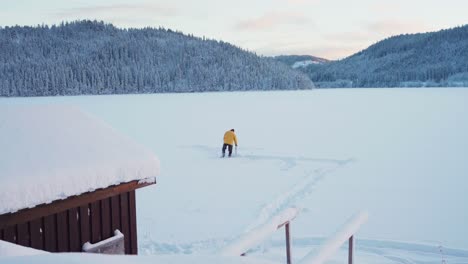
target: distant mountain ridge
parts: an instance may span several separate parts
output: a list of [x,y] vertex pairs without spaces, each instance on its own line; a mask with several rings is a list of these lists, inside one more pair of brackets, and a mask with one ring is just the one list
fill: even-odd
[[50,26],[26,27],[17,26],[0,28],[0,96],[44,96],[94,94],[119,94],[142,93],[268,90],[307,89],[314,88],[313,84],[307,76],[286,66],[270,58],[261,57],[225,42],[201,38],[162,28],[120,29],[103,22],[85,20]]
[[388,38],[375,44],[364,50],[344,59],[320,65],[313,65],[298,69],[308,75],[317,87],[417,87],[427,86],[436,87],[455,86],[468,87],[468,25],[436,32],[400,35]]
[[315,65],[319,64],[319,65],[331,62],[330,60],[309,55],[282,55],[273,57],[276,60],[286,64],[290,66],[295,69],[299,68],[303,68],[312,65],[316,64]]

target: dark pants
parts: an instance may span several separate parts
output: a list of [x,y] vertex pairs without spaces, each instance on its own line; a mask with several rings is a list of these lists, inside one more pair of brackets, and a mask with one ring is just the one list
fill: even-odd
[[225,154],[226,147],[228,147],[229,154],[229,158],[232,155],[233,145],[229,144],[225,144],[227,143],[223,144],[222,151],[222,155],[224,158]]

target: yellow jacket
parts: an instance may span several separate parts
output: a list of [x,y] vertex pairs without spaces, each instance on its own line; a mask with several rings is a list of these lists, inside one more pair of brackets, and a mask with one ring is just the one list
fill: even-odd
[[233,131],[229,130],[230,131],[225,132],[224,137],[224,143],[226,144],[233,145],[234,142],[237,147],[237,143],[238,144],[236,135]]

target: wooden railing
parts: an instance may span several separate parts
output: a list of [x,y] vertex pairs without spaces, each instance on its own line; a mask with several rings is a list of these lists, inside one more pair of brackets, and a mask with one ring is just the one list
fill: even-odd
[[220,254],[227,256],[245,256],[249,250],[256,246],[269,237],[280,228],[285,227],[286,245],[286,251],[287,263],[291,264],[291,248],[290,225],[291,221],[295,219],[299,211],[297,208],[288,208],[276,216],[272,218],[269,222],[254,229],[234,241],[222,250]]
[[291,264],[291,245],[290,228],[290,223],[289,221],[284,223],[283,224],[278,226],[278,230],[279,229],[283,226],[285,227],[285,232],[286,246],[286,250],[287,264]]
[[[290,227],[290,221],[287,221],[277,226],[277,230],[284,226],[285,227],[285,231],[286,249],[286,254],[287,264],[291,264],[291,246]],[[242,256],[246,256],[247,252],[245,252],[240,255]]]
[[[284,226],[286,238],[286,263],[291,264],[291,239],[290,228],[291,222],[297,215],[299,211],[295,208],[288,208],[280,214],[275,217],[269,222],[255,229],[240,237],[226,247],[221,251],[221,255],[228,256],[245,256],[249,250],[258,245],[267,238],[271,236],[277,230]],[[347,240],[348,242],[348,264],[354,264],[354,235],[367,220],[368,214],[364,212],[361,212],[351,217],[333,236],[332,235],[318,251],[310,251],[300,262],[300,264],[321,264],[328,260]]]
[[[258,245],[273,234],[277,230],[285,226],[286,248],[286,254],[287,264],[291,264],[291,244],[290,227],[291,221],[298,215],[298,209],[294,208],[289,208],[284,211],[275,217],[269,222],[255,229],[240,237],[222,250],[221,254],[227,256],[245,256],[249,250]],[[321,264],[328,260],[347,240],[348,242],[348,264],[354,264],[354,236],[362,224],[366,222],[368,218],[368,214],[365,212],[361,212],[351,217],[333,236],[332,235],[318,251],[310,251],[300,262],[300,264]]]
[[349,221],[348,221],[332,236],[328,239],[318,252],[312,251],[301,260],[299,264],[321,264],[328,260],[347,240],[348,242],[348,264],[354,264],[354,235],[358,230],[362,224],[366,222],[368,218],[368,214],[365,212],[361,212],[353,216]]

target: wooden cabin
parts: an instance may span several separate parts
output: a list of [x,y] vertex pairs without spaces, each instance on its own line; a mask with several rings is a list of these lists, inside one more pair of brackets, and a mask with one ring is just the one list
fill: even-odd
[[[151,152],[92,116],[88,115],[73,107],[59,106],[10,106],[0,110],[0,134],[4,137],[0,141],[0,145],[6,146],[0,155],[0,230],[0,239],[20,245],[52,252],[81,252],[93,245],[91,252],[119,254],[138,254],[135,190],[156,183],[155,178],[159,172],[159,161]],[[121,239],[114,239],[118,233]]]

